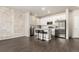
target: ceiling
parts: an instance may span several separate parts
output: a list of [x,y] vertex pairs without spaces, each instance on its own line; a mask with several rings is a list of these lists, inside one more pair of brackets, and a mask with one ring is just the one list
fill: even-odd
[[[20,10],[24,11],[28,11],[32,13],[34,15],[38,17],[40,17],[45,16],[49,14],[53,14],[65,11],[66,8],[69,8],[71,10],[78,9],[79,7],[73,6],[10,6],[9,8],[19,9]],[[49,10],[50,13],[48,13]],[[42,10],[43,9],[45,10]]]

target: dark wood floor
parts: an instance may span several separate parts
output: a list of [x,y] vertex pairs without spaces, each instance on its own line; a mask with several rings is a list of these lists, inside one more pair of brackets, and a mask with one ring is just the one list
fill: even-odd
[[58,38],[59,39],[54,39],[54,38],[49,42],[37,40],[33,37],[28,38],[26,37],[18,37],[20,38],[16,38],[5,40],[1,40],[0,43],[0,52],[78,52],[79,50],[79,39],[73,39],[69,40]]

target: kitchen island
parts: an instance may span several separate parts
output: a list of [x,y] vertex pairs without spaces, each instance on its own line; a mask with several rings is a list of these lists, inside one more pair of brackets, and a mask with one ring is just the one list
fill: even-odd
[[37,27],[39,28],[35,28],[35,30],[34,30],[36,38],[41,39],[39,40],[49,41],[53,38],[50,37],[52,36],[52,32],[55,32],[51,30],[54,30],[54,28],[55,27],[51,26],[42,25],[41,28]]

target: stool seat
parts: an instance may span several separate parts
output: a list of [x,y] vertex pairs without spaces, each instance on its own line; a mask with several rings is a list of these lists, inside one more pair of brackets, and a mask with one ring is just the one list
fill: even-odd
[[36,33],[38,33],[37,37],[39,41],[39,34],[40,30],[36,30]]
[[36,29],[36,33],[39,33],[41,31],[37,30]]
[[43,30],[39,30],[39,33],[43,33]]
[[44,38],[41,40],[45,41],[47,32],[45,31],[44,30],[42,34],[44,35],[42,37]]
[[47,34],[47,32],[43,31],[43,34]]

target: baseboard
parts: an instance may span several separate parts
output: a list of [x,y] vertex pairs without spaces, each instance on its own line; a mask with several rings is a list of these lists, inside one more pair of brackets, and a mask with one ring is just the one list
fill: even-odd
[[67,39],[64,37],[56,37],[58,38]]
[[78,37],[74,37],[71,39],[79,39]]
[[12,39],[13,38],[22,37],[26,35],[21,34],[15,35],[17,34],[13,35],[8,35],[0,37],[0,40]]
[[68,37],[71,39],[79,39],[79,37]]

